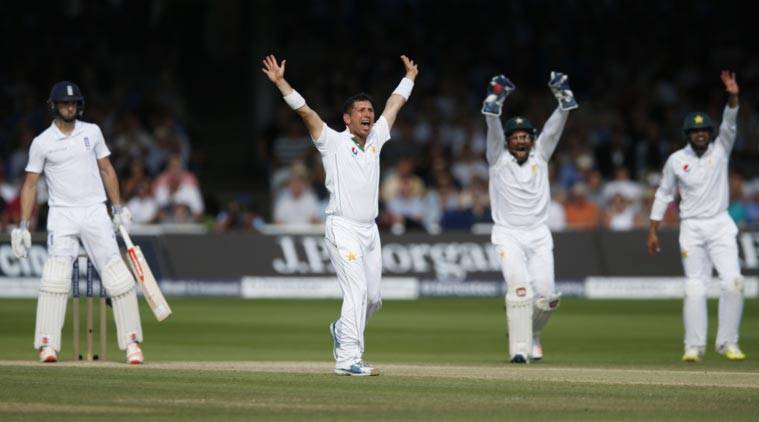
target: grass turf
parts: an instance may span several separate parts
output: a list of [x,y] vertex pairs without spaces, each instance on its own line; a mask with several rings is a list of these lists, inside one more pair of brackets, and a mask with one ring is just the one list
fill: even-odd
[[[74,367],[6,364],[0,367],[0,420],[49,418],[55,415],[72,420],[112,418],[170,419],[355,420],[499,420],[504,419],[637,420],[666,419],[699,420],[723,418],[752,420],[759,409],[759,381],[749,387],[720,387],[679,385],[679,371],[714,373],[729,371],[759,373],[758,301],[746,301],[741,343],[750,360],[739,363],[729,362],[714,353],[711,343],[704,364],[688,365],[678,362],[682,351],[682,327],[679,301],[605,301],[565,300],[544,334],[545,361],[520,369],[507,364],[502,300],[495,299],[427,299],[411,302],[388,301],[368,326],[366,358],[382,370],[383,364],[454,365],[525,372],[525,379],[491,377],[421,376],[395,371],[369,380],[330,375],[331,343],[326,327],[339,311],[338,301],[247,301],[232,299],[171,299],[174,315],[164,323],[157,323],[145,307],[143,311],[147,362],[206,361],[314,361],[323,363],[328,371],[307,373],[143,368],[137,371],[127,367]],[[34,300],[1,300],[0,305],[0,361],[35,359],[31,346],[35,312]],[[571,373],[552,379],[530,377],[534,369],[601,368],[672,372],[672,382],[626,382],[623,376],[604,382],[572,382]],[[70,326],[64,328],[63,360],[71,360]],[[120,361],[111,323],[109,360]],[[710,342],[714,337],[716,302],[710,302]]]

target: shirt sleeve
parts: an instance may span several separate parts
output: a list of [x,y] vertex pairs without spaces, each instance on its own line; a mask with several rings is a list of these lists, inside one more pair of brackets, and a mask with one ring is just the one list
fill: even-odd
[[387,121],[384,116],[381,116],[375,123],[372,128],[372,135],[376,137],[378,147],[380,148],[391,138],[390,133],[390,129]]
[[650,215],[650,219],[654,221],[662,221],[668,206],[674,199],[676,187],[676,177],[673,168],[672,158],[670,158],[666,163],[664,167],[661,182],[656,192]]
[[569,111],[564,111],[557,107],[555,110],[546,122],[536,142],[536,146],[543,158],[548,162],[554,151],[563,132],[569,113]]
[[739,107],[731,108],[729,106],[725,106],[723,117],[719,130],[719,134],[716,142],[724,148],[726,152],[730,153],[734,145],[737,134],[737,116]]
[[35,173],[42,173],[44,166],[45,159],[43,151],[39,141],[36,139],[32,142],[29,153],[29,159],[25,171]]
[[110,155],[110,151],[107,146],[105,142],[104,137],[101,130],[98,126],[95,126],[95,130],[94,151],[97,159],[101,159]]
[[332,129],[328,127],[326,123],[324,123],[321,133],[319,137],[313,141],[318,151],[322,154],[326,154],[332,151],[335,139],[337,139],[339,133]]
[[496,164],[505,147],[505,137],[500,117],[491,115],[486,115],[485,117],[487,126],[486,145],[486,158],[489,164],[492,165]]

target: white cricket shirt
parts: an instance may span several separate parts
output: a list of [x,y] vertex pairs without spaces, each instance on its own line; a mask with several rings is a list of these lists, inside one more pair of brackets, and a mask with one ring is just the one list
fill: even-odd
[[728,167],[730,153],[736,140],[738,107],[732,109],[726,106],[723,113],[723,118],[717,138],[709,144],[707,151],[699,158],[689,144],[670,155],[664,167],[661,182],[656,192],[650,215],[650,220],[661,221],[669,203],[673,201],[675,194],[678,190],[681,198],[679,206],[681,220],[691,218],[711,218],[727,210],[729,202]]
[[546,223],[548,215],[548,209],[551,198],[549,186],[548,161],[553,153],[564,128],[569,112],[557,108],[546,123],[526,161],[521,166],[512,154],[506,149],[505,136],[500,117],[485,115],[488,128],[486,156],[489,164],[489,189],[492,218],[496,225],[504,228],[530,230]]
[[101,178],[97,160],[110,155],[101,131],[97,125],[76,120],[73,132],[68,136],[63,134],[54,123],[34,139],[30,147],[29,160],[25,170],[34,173],[43,173],[49,192],[48,206],[73,207],[84,207],[105,202],[106,198],[103,182]]
[[327,215],[341,216],[362,223],[373,223],[378,214],[378,196],[380,173],[380,165],[379,154],[384,143],[390,139],[389,127],[385,117],[380,117],[372,126],[363,149],[358,145],[347,128],[341,133],[330,128],[325,124],[319,137],[314,142],[321,155],[326,175],[325,185],[330,194],[329,203],[326,210]]

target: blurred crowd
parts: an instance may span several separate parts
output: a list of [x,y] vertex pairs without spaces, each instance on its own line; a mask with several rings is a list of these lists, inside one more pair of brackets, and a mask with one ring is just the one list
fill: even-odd
[[[346,97],[363,90],[373,96],[377,115],[402,75],[399,53],[407,54],[420,64],[420,75],[409,103],[404,107],[381,154],[380,227],[391,232],[465,230],[491,221],[483,118],[479,111],[487,83],[494,74],[505,73],[518,87],[504,105],[504,119],[520,113],[540,128],[556,104],[546,85],[551,69],[566,72],[581,107],[572,113],[550,164],[552,195],[548,222],[553,231],[594,229],[629,230],[647,226],[650,206],[667,155],[686,144],[680,128],[687,111],[703,110],[719,123],[726,98],[718,74],[723,67],[735,70],[742,90],[737,142],[731,158],[729,213],[742,228],[759,227],[759,104],[754,94],[759,88],[759,63],[746,19],[731,3],[696,2],[684,11],[666,2],[518,1],[498,6],[499,25],[482,25],[494,16],[491,2],[471,1],[464,7],[428,7],[425,1],[399,0],[361,2],[304,2],[295,14],[273,7],[237,2],[244,19],[262,13],[273,22],[285,19],[299,31],[270,28],[272,36],[254,42],[264,53],[275,52],[287,61],[286,77],[330,126],[342,131],[340,107]],[[139,17],[125,24],[118,14],[88,9],[71,19],[85,23],[96,17],[116,30],[140,21],[142,39],[113,46],[120,38],[86,40],[96,59],[83,62],[74,76],[88,98],[84,119],[100,124],[113,154],[112,160],[122,180],[122,195],[140,223],[199,223],[215,230],[261,230],[266,225],[300,227],[322,222],[328,198],[321,161],[297,115],[282,102],[276,90],[253,68],[252,98],[268,98],[269,109],[256,108],[267,101],[252,101],[249,115],[263,116],[261,125],[252,124],[241,143],[256,143],[247,157],[231,149],[230,166],[239,162],[253,169],[238,191],[222,195],[207,186],[222,186],[242,173],[232,168],[209,169],[195,152],[218,140],[194,137],[188,122],[202,122],[207,114],[191,115],[188,109],[207,110],[207,99],[190,95],[180,63],[194,62],[196,52],[179,49],[171,28],[185,31],[181,16],[172,21],[165,17],[182,2],[146,3],[147,14],[164,16],[144,22]],[[3,229],[18,222],[18,191],[31,139],[50,123],[43,99],[68,59],[63,54],[41,59],[27,55],[0,68],[0,143],[0,223]],[[671,205],[663,224],[673,226],[678,220],[676,203]],[[198,27],[199,39],[206,39],[215,27]],[[120,10],[128,6],[117,2],[102,6]],[[44,205],[37,222],[44,225]],[[213,101],[213,107],[224,107],[225,101]],[[340,54],[325,54],[340,45]],[[727,30],[721,22],[736,23]],[[57,47],[53,37],[47,50]],[[3,20],[4,26],[22,24]],[[329,21],[329,32],[319,23]],[[203,107],[189,107],[191,100]]]

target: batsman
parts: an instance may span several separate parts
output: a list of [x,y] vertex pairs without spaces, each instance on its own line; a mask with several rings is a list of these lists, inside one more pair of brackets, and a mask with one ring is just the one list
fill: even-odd
[[[121,201],[117,176],[108,157],[110,152],[98,125],[78,120],[83,114],[85,101],[79,87],[72,82],[62,81],[52,87],[47,105],[53,117],[52,125],[33,140],[30,148],[26,174],[21,190],[21,224],[11,234],[12,248],[17,258],[25,258],[31,245],[29,223],[36,199],[39,178],[43,173],[49,192],[47,230],[48,258],[43,268],[38,300],[34,344],[41,362],[56,362],[61,348],[61,335],[72,277],[73,261],[79,256],[79,239],[93,262],[112,301],[119,348],[126,351],[126,362],[139,365],[144,359],[140,344],[143,338],[135,288],[135,280],[121,257],[115,235],[114,227],[131,225],[131,214]],[[112,205],[113,222],[109,216],[105,202],[107,193]]]
[[511,117],[502,127],[500,116],[505,98],[515,90],[515,85],[503,75],[492,77],[481,112],[485,115],[487,127],[487,142],[486,157],[489,164],[489,191],[494,224],[491,239],[499,255],[502,271],[506,284],[506,311],[510,362],[523,364],[543,357],[540,334],[559,304],[560,294],[555,291],[554,276],[553,239],[546,223],[550,199],[548,162],[556,147],[562,133],[570,111],[579,107],[568,84],[568,76],[558,72],[551,72],[548,85],[558,101],[558,106],[545,124],[540,134],[527,118],[520,116]]

